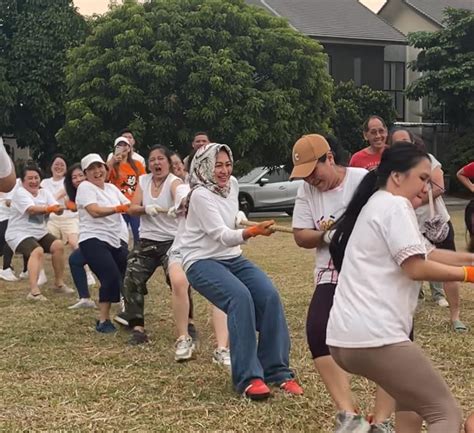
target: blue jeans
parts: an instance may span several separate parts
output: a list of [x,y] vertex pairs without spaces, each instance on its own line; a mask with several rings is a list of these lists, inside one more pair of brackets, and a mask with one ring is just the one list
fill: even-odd
[[[227,322],[229,333],[233,384],[239,393],[243,393],[251,379],[259,378],[268,383],[281,383],[293,377],[293,373],[289,368],[290,338],[285,316],[278,292],[267,275],[242,256],[227,260],[218,260],[206,259],[195,262],[187,271],[187,277],[192,287],[212,303],[227,314]],[[257,342],[256,331],[260,332]]]
[[140,217],[138,216],[131,216],[127,214],[122,214],[122,216],[125,221],[127,225],[129,225],[133,235],[134,243],[135,244],[139,241],[139,237]]
[[69,257],[69,264],[72,277],[80,298],[90,298],[90,293],[88,288],[86,272],[84,267],[87,263],[79,247],[78,249],[74,250]]

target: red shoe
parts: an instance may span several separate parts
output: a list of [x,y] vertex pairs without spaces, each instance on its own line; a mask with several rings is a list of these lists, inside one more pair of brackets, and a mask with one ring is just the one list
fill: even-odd
[[270,390],[268,386],[267,386],[262,379],[252,379],[249,384],[244,391],[244,396],[252,400],[262,400],[268,398],[270,395]]
[[294,379],[290,379],[280,384],[280,388],[284,391],[289,394],[296,395],[303,395],[304,392],[301,386]]

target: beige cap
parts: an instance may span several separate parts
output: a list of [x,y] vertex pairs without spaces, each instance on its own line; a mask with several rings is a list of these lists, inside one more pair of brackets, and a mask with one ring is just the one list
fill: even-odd
[[320,158],[330,151],[330,147],[326,139],[322,135],[316,134],[303,135],[293,146],[292,157],[294,167],[290,176],[290,180],[297,178],[304,178],[310,175],[313,171],[319,158]]

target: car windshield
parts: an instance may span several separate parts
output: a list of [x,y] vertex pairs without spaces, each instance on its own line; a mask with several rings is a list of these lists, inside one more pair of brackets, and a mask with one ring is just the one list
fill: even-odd
[[238,178],[238,182],[241,183],[250,183],[255,180],[260,176],[263,174],[266,169],[263,167],[257,167],[253,169],[248,173]]

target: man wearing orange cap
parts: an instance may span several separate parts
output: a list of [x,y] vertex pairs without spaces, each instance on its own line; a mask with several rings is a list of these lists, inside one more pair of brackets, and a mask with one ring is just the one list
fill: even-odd
[[326,138],[318,134],[310,134],[302,137],[295,143],[292,154],[294,167],[289,179],[301,178],[305,181],[299,188],[295,204],[292,223],[295,241],[299,247],[316,250],[315,279],[316,288],[309,307],[306,324],[307,340],[315,365],[332,397],[337,409],[335,433],[354,431],[378,431],[373,429],[385,427],[392,411],[392,400],[387,395],[377,394],[382,399],[376,407],[373,427],[358,413],[350,388],[349,376],[335,363],[326,344],[326,329],[338,278],[329,250],[329,245],[332,235],[332,226],[345,210],[359,184],[368,171],[362,168],[347,168],[339,164],[339,158],[343,156],[336,143],[331,140],[331,147]]

